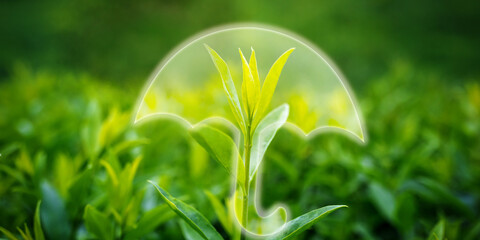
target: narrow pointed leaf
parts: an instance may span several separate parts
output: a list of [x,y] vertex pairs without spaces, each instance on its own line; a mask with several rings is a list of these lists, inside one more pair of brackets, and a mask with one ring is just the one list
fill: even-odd
[[43,240],[45,239],[41,224],[40,215],[40,209],[41,201],[38,201],[37,206],[35,211],[34,222],[34,235],[36,240]]
[[253,178],[260,164],[269,145],[273,139],[278,129],[284,124],[288,117],[289,113],[289,108],[288,104],[283,104],[272,111],[260,122],[254,133],[253,137],[251,155],[250,163],[249,182]]
[[143,158],[143,156],[141,155],[137,157],[136,157],[132,163],[132,165],[130,167],[128,177],[128,182],[133,182],[135,175],[139,165]]
[[113,186],[116,187],[118,184],[119,183],[117,175],[115,171],[109,162],[108,162],[104,160],[100,161],[100,164],[105,167],[106,170],[108,175],[111,180]]
[[442,218],[435,226],[431,231],[429,236],[428,240],[444,240],[445,230],[445,220]]
[[242,112],[240,103],[236,89],[229,69],[226,63],[213,49],[206,45],[205,45],[217,69],[221,76],[223,84],[224,89],[228,98],[229,103],[235,118],[243,132],[245,132],[244,125],[244,117]]
[[257,100],[259,96],[260,92],[255,92],[255,81],[251,71],[249,65],[240,49],[239,50],[242,61],[243,78],[242,89],[242,95],[244,106],[245,112],[247,113],[247,117],[252,116]]
[[201,123],[194,126],[190,131],[191,136],[217,161],[224,167],[229,174],[235,177],[235,160],[237,163],[237,181],[243,188],[245,179],[243,162],[239,154],[236,146],[232,139],[227,135],[221,131],[217,129],[206,124]]
[[296,236],[309,228],[318,221],[332,212],[336,210],[348,206],[344,205],[329,205],[331,206],[326,206],[309,212],[294,219],[286,223],[283,229],[278,233],[266,238],[272,240],[282,239],[283,240],[290,239],[294,239]]
[[24,227],[26,235],[27,238],[32,240],[34,239],[31,234],[30,230],[27,225],[28,224],[24,223]]
[[225,208],[219,199],[213,194],[209,191],[204,191],[207,196],[218,218],[218,219],[224,228],[228,233],[232,233],[232,226],[231,226],[229,221],[227,212]]
[[244,110],[244,111],[246,114],[246,121],[248,122],[249,117],[250,119],[249,109],[248,100],[247,85],[247,81],[243,81],[242,84],[241,89],[242,99],[242,103]]
[[2,232],[5,236],[6,237],[10,240],[17,240],[19,239],[15,237],[15,235],[6,229],[2,227],[0,227],[0,232]]
[[255,52],[252,47],[251,52],[252,50],[251,56],[249,61],[249,65],[252,75],[254,79],[256,91],[258,91],[259,94],[260,92],[260,86],[259,75],[257,65]]
[[254,120],[252,125],[253,129],[254,129],[262,118],[264,114],[268,108],[276,87],[279,78],[282,70],[289,56],[293,52],[294,48],[288,50],[279,57],[275,62],[270,69],[264,82],[261,91],[260,98],[257,104]]
[[17,227],[17,230],[20,234],[24,240],[32,240],[32,238],[30,232],[28,228],[25,223],[25,231],[24,231],[19,227]]
[[331,205],[329,206],[323,207],[309,212],[288,222],[279,233],[272,236],[266,238],[270,240],[285,239],[295,239],[296,236],[309,228],[319,220],[336,210],[341,208],[348,207],[345,205]]
[[183,219],[194,230],[204,239],[213,240],[219,239],[223,239],[219,233],[215,229],[207,219],[198,211],[196,209],[180,200],[176,199],[163,189],[153,182],[149,181],[157,189],[160,194],[162,198],[175,213]]

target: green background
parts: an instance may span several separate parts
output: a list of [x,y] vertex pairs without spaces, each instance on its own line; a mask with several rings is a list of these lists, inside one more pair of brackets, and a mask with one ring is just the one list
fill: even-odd
[[[111,223],[115,238],[124,238],[150,209],[163,203],[147,184],[145,179],[156,179],[176,196],[183,196],[209,218],[222,233],[227,236],[202,190],[207,188],[221,199],[228,195],[228,181],[214,161],[193,143],[186,130],[172,122],[161,122],[151,127],[159,131],[134,129],[129,124],[132,108],[147,78],[158,62],[179,43],[197,32],[222,24],[244,22],[270,24],[298,33],[324,50],[337,64],[349,81],[362,109],[369,138],[368,145],[360,146],[341,136],[320,136],[310,141],[300,139],[291,144],[293,135],[284,129],[279,133],[266,155],[263,205],[268,206],[278,201],[288,203],[294,216],[328,204],[348,204],[350,208],[340,210],[315,225],[300,237],[306,239],[427,239],[435,225],[443,229],[447,239],[480,239],[480,71],[479,1],[388,1],[382,0],[342,1],[211,1],[20,1],[0,1],[0,154],[0,225],[13,232],[25,222],[31,229],[36,202],[42,198],[42,226],[49,239],[86,238],[97,236],[84,219],[85,205],[90,204],[102,212]],[[130,188],[126,186],[125,195],[119,196],[100,161],[109,161],[119,174],[141,151],[145,154]],[[182,239],[176,218],[166,209],[155,217],[159,222],[141,236],[146,239]],[[147,138],[152,149],[131,141]],[[210,180],[192,187],[192,182],[210,176]],[[127,210],[130,202],[134,210]]]

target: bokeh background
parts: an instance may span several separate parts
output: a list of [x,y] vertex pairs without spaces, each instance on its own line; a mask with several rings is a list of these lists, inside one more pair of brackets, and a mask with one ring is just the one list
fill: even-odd
[[[337,64],[349,81],[362,109],[369,138],[368,145],[361,146],[342,136],[326,135],[307,141],[285,130],[281,130],[266,155],[263,205],[268,206],[278,201],[288,203],[294,216],[328,204],[348,204],[350,208],[341,210],[318,223],[299,238],[306,239],[426,239],[436,234],[439,239],[480,239],[480,67],[479,1],[389,1],[379,0],[357,1],[318,1],[308,0],[286,1],[192,1],[7,1],[0,1],[0,226],[19,236],[16,227],[25,223],[32,229],[36,203],[42,199],[40,210],[43,230],[48,239],[79,239],[102,238],[84,213],[87,205],[94,206],[116,239],[182,239],[177,219],[146,183],[145,179],[156,179],[175,195],[194,205],[212,221],[226,238],[229,234],[203,190],[208,190],[222,202],[228,196],[229,182],[216,163],[193,141],[184,128],[174,122],[162,121],[140,128],[132,128],[130,121],[136,99],[149,75],[159,61],[178,44],[195,33],[222,24],[241,22],[254,22],[274,25],[300,34],[324,50]],[[136,170],[133,166],[137,156],[143,156]],[[193,185],[206,176],[211,180]],[[117,178],[115,183],[107,165]]]

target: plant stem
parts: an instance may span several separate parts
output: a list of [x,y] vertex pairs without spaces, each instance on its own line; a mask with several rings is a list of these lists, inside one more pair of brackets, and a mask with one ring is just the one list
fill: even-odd
[[247,123],[246,129],[246,133],[244,137],[244,148],[245,176],[245,187],[244,185],[245,192],[243,197],[242,218],[242,224],[244,228],[247,228],[248,207],[249,195],[249,178],[250,158],[250,154],[252,145],[251,142],[250,125],[251,123],[250,118]]

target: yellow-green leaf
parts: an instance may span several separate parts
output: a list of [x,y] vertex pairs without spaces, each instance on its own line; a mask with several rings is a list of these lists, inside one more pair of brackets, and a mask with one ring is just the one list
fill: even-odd
[[188,223],[203,239],[214,240],[223,239],[222,237],[205,217],[196,209],[180,200],[177,199],[172,196],[166,191],[153,182],[149,181],[157,190],[160,194],[162,198],[174,212]]
[[236,89],[229,69],[225,61],[211,48],[207,45],[205,45],[222,79],[224,89],[228,99],[231,108],[235,118],[243,132],[246,133],[244,128],[245,124],[244,117],[242,112],[240,103]]
[[439,221],[434,227],[431,231],[429,236],[428,240],[444,240],[445,230],[445,221],[443,218],[439,220]]
[[106,171],[110,178],[113,186],[116,187],[118,184],[118,178],[116,173],[112,166],[106,161],[102,160],[101,162],[100,160],[100,164],[105,167]]
[[19,239],[15,237],[15,235],[6,229],[2,227],[0,227],[0,232],[2,232],[5,236],[6,237],[10,240],[17,240]]
[[250,160],[249,177],[249,181],[251,181],[256,173],[267,149],[269,145],[273,139],[277,131],[286,121],[288,117],[289,113],[289,108],[288,104],[283,104],[270,112],[259,124],[255,131],[253,135],[252,146]]
[[256,92],[258,88],[258,94],[260,91],[260,86],[259,75],[257,65],[256,57],[255,52],[253,48],[251,48],[252,53],[249,61],[249,66],[253,77],[256,90],[255,90]]
[[256,101],[257,103],[260,93],[259,86],[255,87],[255,80],[250,69],[249,64],[246,60],[240,48],[239,51],[242,61],[243,78],[242,87],[242,98],[244,105],[245,112],[247,113],[247,120],[252,116],[256,106]]
[[264,82],[261,90],[260,97],[256,107],[256,111],[254,117],[252,128],[254,130],[262,118],[264,114],[268,108],[276,87],[279,78],[282,70],[289,56],[295,48],[291,48],[281,55],[275,62],[270,69]]

